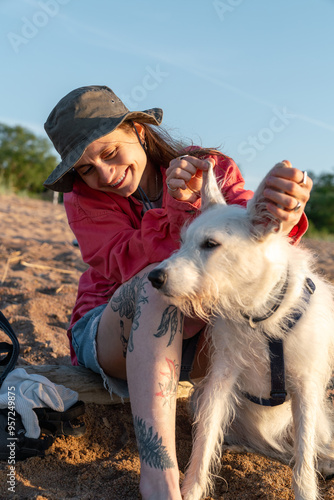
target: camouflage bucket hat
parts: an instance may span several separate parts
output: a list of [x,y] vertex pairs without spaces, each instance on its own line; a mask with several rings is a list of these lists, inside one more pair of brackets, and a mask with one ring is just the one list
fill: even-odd
[[154,108],[147,110],[130,112],[120,99],[116,96],[112,90],[106,86],[88,86],[75,89],[59,101],[48,117],[44,127],[55,148],[61,157],[61,161],[43,184],[49,189],[60,192],[70,192],[73,188],[74,174],[73,167],[83,154],[86,148],[94,141],[111,132],[126,120],[136,120],[142,123],[160,125],[163,114],[161,108]]

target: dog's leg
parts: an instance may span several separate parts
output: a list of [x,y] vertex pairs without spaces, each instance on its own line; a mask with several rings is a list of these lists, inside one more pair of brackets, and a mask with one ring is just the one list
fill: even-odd
[[334,422],[333,419],[333,409],[329,406],[324,395],[325,400],[322,407],[319,408],[319,415],[317,420],[318,448],[318,458],[317,471],[326,479],[332,479],[334,476],[334,450],[333,427]]
[[238,374],[230,368],[221,366],[221,359],[217,367],[213,362],[213,367],[204,384],[200,394],[195,414],[197,424],[196,425],[193,448],[189,466],[181,489],[184,500],[199,500],[208,491],[210,483],[210,470],[212,465],[218,462],[221,455],[221,448],[224,432],[230,422],[233,412],[232,392]]
[[315,500],[319,499],[315,466],[316,460],[316,423],[319,403],[317,386],[311,381],[300,381],[297,389],[292,395],[292,410],[293,416],[295,437],[294,441],[295,451],[295,465],[293,471],[293,484],[296,500]]

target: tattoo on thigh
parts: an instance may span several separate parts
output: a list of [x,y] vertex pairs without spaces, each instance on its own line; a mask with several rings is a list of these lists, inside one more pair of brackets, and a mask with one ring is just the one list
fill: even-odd
[[[179,313],[177,307],[173,305],[169,305],[163,313],[161,321],[156,334],[153,335],[158,338],[159,338],[167,334],[170,326],[170,337],[168,342],[167,347],[171,345],[177,332],[178,328],[182,335],[183,317],[183,313]],[[178,314],[180,314],[180,323],[179,325]]]
[[111,301],[111,307],[115,312],[119,312],[120,317],[125,317],[133,322],[128,342],[128,349],[130,352],[134,350],[133,337],[133,331],[139,327],[139,319],[141,315],[141,305],[148,303],[148,298],[145,290],[145,286],[148,282],[147,277],[148,273],[147,273],[141,277],[134,277],[127,285],[123,285],[116,296]]
[[142,419],[136,416],[134,418],[134,425],[137,441],[140,459],[152,468],[164,470],[174,468],[175,464],[171,459],[166,449],[166,446],[162,445],[162,437],[158,438],[158,433],[154,433],[152,426],[147,429],[146,422]]
[[147,303],[149,298],[143,294],[145,293],[144,286],[148,283],[147,279],[148,272],[142,278],[136,276],[127,284],[123,285],[120,289],[118,294],[112,299],[111,304],[112,309],[116,312],[118,311],[121,317],[126,317],[127,319],[134,320],[137,314],[138,317],[138,311],[136,315],[136,313],[137,305],[143,303]]
[[128,343],[128,341],[124,335],[124,323],[121,319],[120,321],[120,326],[121,332],[120,339],[122,344],[123,352],[123,357],[126,358],[127,349]]
[[173,361],[165,357],[167,364],[166,371],[159,373],[164,377],[163,382],[159,382],[160,392],[154,394],[163,398],[163,405],[167,404],[171,409],[172,403],[175,399],[177,394],[178,383],[179,377],[179,365]]

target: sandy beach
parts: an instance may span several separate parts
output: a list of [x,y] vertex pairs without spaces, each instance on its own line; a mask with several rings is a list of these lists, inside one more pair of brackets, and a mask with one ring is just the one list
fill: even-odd
[[[0,237],[0,309],[9,320],[18,337],[21,347],[19,366],[42,364],[70,365],[69,349],[66,330],[76,295],[78,279],[86,266],[81,259],[79,249],[72,244],[74,237],[68,226],[63,206],[12,195],[0,195],[1,232]],[[57,439],[44,458],[31,458],[16,464],[16,485],[15,494],[8,492],[6,486],[8,464],[0,462],[0,498],[48,500],[110,500],[139,499],[139,461],[129,403],[112,405],[87,404],[84,419],[87,429],[86,434],[80,438],[62,437]],[[225,452],[222,461],[222,466],[212,499],[236,500],[275,499],[293,500],[291,489],[291,470],[288,466],[255,454]],[[186,399],[179,399],[177,411],[177,448],[180,470],[184,471],[191,452],[191,426]],[[310,240],[305,237],[303,243],[317,255],[318,270],[334,283],[334,242]],[[328,481],[320,479],[320,489],[325,500],[334,499],[334,480]]]

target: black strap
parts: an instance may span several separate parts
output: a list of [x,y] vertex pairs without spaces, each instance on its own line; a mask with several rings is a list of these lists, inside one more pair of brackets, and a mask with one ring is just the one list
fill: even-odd
[[[11,326],[1,311],[0,312],[0,329],[4,331],[8,335],[12,342],[12,346],[4,352],[8,353],[6,357],[2,360],[1,365],[7,363],[7,366],[0,376],[0,387],[7,376],[11,370],[15,367],[19,354],[20,346],[16,335]],[[4,344],[10,345],[6,343],[1,343]]]
[[146,211],[153,208],[151,202],[143,189],[139,186],[137,187],[138,191],[141,197],[141,199]]
[[273,315],[277,310],[280,306],[287,290],[288,286],[289,273],[287,272],[286,280],[285,281],[277,299],[277,301],[271,309],[264,315],[260,317],[251,317],[248,315],[243,313],[243,316],[249,321],[253,324],[255,324],[263,321],[267,319]]
[[[267,336],[270,357],[271,379],[271,387],[270,398],[266,399],[259,398],[244,392],[245,397],[254,403],[264,406],[276,406],[284,403],[286,399],[287,393],[285,387],[285,373],[284,356],[283,339],[273,339]],[[303,290],[303,300],[308,304],[310,300],[310,296],[314,293],[316,288],[314,283],[310,278],[306,278]],[[299,310],[294,312],[284,328],[286,331],[291,330],[302,316],[303,312]]]
[[6,356],[1,358],[0,361],[0,366],[2,366],[7,365],[9,361],[12,356],[13,350],[13,345],[6,342],[1,342],[0,345],[0,352],[1,356],[4,354],[6,354]]
[[271,372],[271,398],[270,398],[272,404],[270,405],[275,406],[281,404],[285,401],[287,393],[285,389],[285,367],[284,360],[283,339],[270,339],[269,342],[270,362]]
[[[306,278],[305,281],[303,291],[303,295],[302,297],[307,306],[308,302],[309,303],[311,295],[314,294],[316,287],[314,283],[310,278]],[[293,315],[289,319],[285,328],[286,331],[288,331],[294,327],[297,322],[301,317],[303,313],[303,311],[298,310],[300,311],[294,311]]]
[[271,387],[270,398],[266,399],[256,397],[247,393],[243,393],[245,397],[254,403],[264,406],[276,406],[284,403],[286,398],[287,393],[285,389],[285,373],[284,358],[283,343],[282,339],[270,339],[269,337],[268,342],[270,357],[271,379]]

